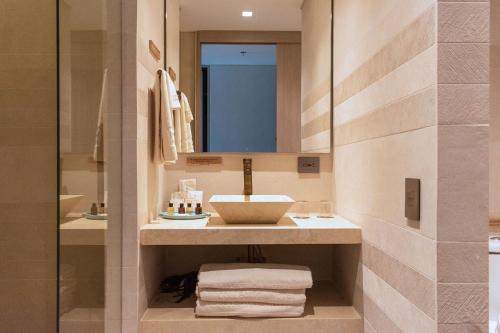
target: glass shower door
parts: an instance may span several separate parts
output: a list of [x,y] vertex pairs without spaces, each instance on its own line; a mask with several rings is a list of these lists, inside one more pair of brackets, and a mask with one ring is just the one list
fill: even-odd
[[59,92],[59,209],[58,294],[59,332],[64,333],[82,332],[99,333],[121,332],[121,46],[121,0],[59,0],[58,80]]

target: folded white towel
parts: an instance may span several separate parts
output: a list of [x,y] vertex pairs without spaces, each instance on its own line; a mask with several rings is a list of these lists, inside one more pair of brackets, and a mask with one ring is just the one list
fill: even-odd
[[207,302],[198,300],[196,306],[195,312],[197,316],[212,317],[252,317],[298,317],[302,315],[304,311],[304,304],[300,305],[277,305],[248,303],[227,303]]
[[275,290],[253,289],[234,289],[230,290],[226,289],[197,289],[197,294],[200,300],[204,301],[230,303],[238,302],[243,303],[264,303],[268,304],[291,305],[293,304],[298,305],[304,304],[306,300],[305,289],[289,290]]
[[275,264],[245,263],[231,263],[229,264],[205,264],[201,266],[198,278],[198,288],[205,288],[228,289],[304,289],[312,287],[313,282],[311,272],[309,268],[302,266]]

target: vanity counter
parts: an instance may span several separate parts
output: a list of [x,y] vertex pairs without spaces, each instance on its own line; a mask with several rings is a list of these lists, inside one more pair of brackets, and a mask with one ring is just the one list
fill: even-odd
[[198,220],[178,221],[161,219],[145,225],[141,228],[140,239],[142,245],[243,245],[288,244],[361,244],[361,228],[338,216],[330,218],[319,218],[313,217],[306,219],[299,219],[291,217],[285,217],[276,224],[225,224],[217,215],[212,217]]

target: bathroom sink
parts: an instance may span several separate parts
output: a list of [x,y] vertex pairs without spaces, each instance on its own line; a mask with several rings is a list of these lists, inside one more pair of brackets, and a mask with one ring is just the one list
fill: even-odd
[[215,195],[208,201],[226,223],[233,224],[261,224],[265,223],[272,224],[277,223],[294,203],[296,201],[285,195]]
[[60,204],[60,217],[63,218],[67,216],[71,211],[80,201],[84,196],[85,195],[61,195],[59,196]]

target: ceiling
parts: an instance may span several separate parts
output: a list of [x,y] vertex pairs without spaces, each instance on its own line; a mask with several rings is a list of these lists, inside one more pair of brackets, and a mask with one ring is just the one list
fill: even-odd
[[[179,0],[180,8],[181,31],[218,30],[245,30],[250,31],[254,30],[265,31],[301,31],[301,7],[304,0]],[[253,17],[247,18],[241,16],[241,11],[253,11]]]

